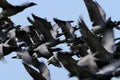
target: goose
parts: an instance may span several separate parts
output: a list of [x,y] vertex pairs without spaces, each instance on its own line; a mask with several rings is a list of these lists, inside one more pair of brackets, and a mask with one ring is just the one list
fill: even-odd
[[92,0],[84,0],[86,7],[87,7],[90,18],[93,23],[92,31],[96,34],[102,34],[103,38],[102,38],[101,42],[104,47],[108,52],[113,54],[114,52],[114,46],[113,48],[114,44],[114,33],[113,29],[114,27],[117,28],[119,24],[119,20],[118,22],[116,21],[113,22],[111,19],[111,16],[107,21],[106,18],[106,13],[105,12],[100,5],[96,2]]
[[43,36],[43,35],[39,29],[39,27],[38,29],[36,24],[31,18],[27,17],[27,20],[35,27],[36,31],[36,32],[41,40],[41,36]]
[[0,5],[1,9],[2,7],[2,12],[0,13],[1,17],[1,18],[5,18],[6,16],[6,18],[17,14],[17,13],[21,12],[25,9],[32,6],[36,5],[36,4],[32,2],[28,3],[25,3],[21,5],[16,5],[16,6],[9,3],[8,2],[7,0],[1,0]]
[[48,47],[47,48],[46,44],[42,44],[40,45],[34,49],[32,49],[36,52],[38,52],[37,57],[43,57],[49,59],[53,54],[49,52]]
[[53,57],[53,52],[59,51],[63,49],[59,48],[52,48],[47,46],[45,42],[44,44],[42,44],[33,49],[35,52],[40,52],[36,55],[39,57],[43,57],[47,59],[49,59],[52,55]]
[[22,59],[23,62],[28,64],[32,64],[33,63],[32,60],[32,56],[34,53],[34,51],[25,49],[19,49],[21,50],[17,51],[17,55],[12,57],[12,59]]
[[[115,25],[108,26],[108,24],[106,18],[106,14],[104,10],[102,8],[96,1],[90,0],[84,0],[86,6],[90,17],[90,19],[93,23],[92,31],[97,34],[100,34],[110,28],[117,27],[115,26],[119,25],[113,22],[114,23],[111,23]],[[111,24],[110,22],[109,24]]]
[[54,42],[55,40],[50,31],[51,30],[53,29],[51,24],[49,23],[51,22],[47,22],[47,20],[41,18],[33,14],[32,15],[32,16],[36,24],[36,29],[40,30],[40,31],[43,35],[44,36],[44,40],[47,42]]
[[75,36],[74,33],[74,29],[70,23],[74,22],[72,21],[63,21],[56,18],[54,18],[54,21],[60,26],[62,30],[64,35],[65,35],[66,39],[70,40],[68,39],[73,40],[74,40]]
[[34,58],[33,60],[33,64],[32,65],[39,70],[39,71],[46,80],[51,80],[50,72],[48,68],[44,62],[37,60],[39,59]]
[[29,64],[23,63],[23,67],[24,66],[26,70],[34,80],[46,80],[42,75],[42,74],[37,71],[28,65]]
[[[1,59],[4,58],[4,56],[5,56],[11,53],[11,52],[16,51],[19,49],[19,46],[17,46],[15,43],[11,43],[12,42],[11,39],[6,40],[4,43],[0,43],[0,57]],[[11,43],[11,45],[9,43]],[[15,44],[14,46],[13,44]],[[11,42],[10,41],[11,41]],[[14,42],[14,41],[13,42]]]
[[35,26],[31,25],[30,26],[26,26],[22,28],[21,27],[21,31],[25,31],[29,36],[33,42],[33,44],[37,46],[41,44],[42,44],[42,40],[40,39],[38,34],[35,28]]
[[25,49],[23,51],[23,49],[19,51],[18,50],[17,56],[12,57],[13,59],[17,58],[22,59],[22,61],[26,64],[31,65],[38,69],[40,74],[47,80],[50,80],[50,73],[47,67],[43,62],[39,62],[38,59],[32,57],[32,56],[34,53],[34,51],[33,50],[29,50]]
[[[58,52],[57,57],[58,55],[58,59],[62,64],[65,68],[66,69],[71,73],[69,74],[73,74],[71,75],[76,76],[79,80],[83,79],[82,80],[86,78],[86,77],[89,78],[94,78],[95,79],[96,78],[94,74],[88,70],[81,66],[78,66],[76,61],[71,57],[72,56],[64,52]],[[83,76],[83,74],[84,74],[84,75]]]
[[100,52],[94,57],[96,57],[103,60],[108,61],[114,56],[108,52],[102,45],[98,38],[95,36],[97,35],[95,35],[89,30],[84,21],[81,17],[79,23],[80,24],[78,24],[80,28],[80,31],[85,40],[88,45],[90,49],[93,53],[98,52]]

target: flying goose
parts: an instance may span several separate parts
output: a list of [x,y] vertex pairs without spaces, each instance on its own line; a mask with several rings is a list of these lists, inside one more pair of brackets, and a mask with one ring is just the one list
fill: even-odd
[[54,18],[54,20],[59,26],[59,28],[60,26],[62,30],[64,35],[65,35],[66,39],[68,40],[71,39],[69,40],[74,40],[75,36],[74,33],[74,29],[70,23],[74,21],[64,21]]
[[39,59],[34,58],[33,60],[32,58],[33,62],[32,65],[39,70],[39,71],[46,80],[51,80],[50,72],[48,68],[44,62],[37,60]]
[[24,66],[26,70],[34,80],[46,80],[42,75],[42,74],[31,67],[27,64],[25,63],[23,63]]
[[22,26],[21,31],[25,31],[31,39],[34,45],[38,46],[38,45],[42,44],[42,40],[39,36],[35,28],[35,26],[31,25],[27,26],[23,27]]
[[8,2],[7,0],[1,0],[0,3],[0,7],[2,8],[2,12],[0,13],[1,17],[0,18],[2,18],[6,17],[6,18],[17,14],[18,13],[29,7],[36,5],[36,4],[32,2],[28,3],[25,3],[21,5],[16,5],[16,6],[9,3]]
[[33,63],[32,60],[32,56],[34,53],[34,51],[33,50],[23,49],[19,49],[21,50],[17,51],[17,55],[12,57],[14,59],[18,58],[16,59],[22,59],[23,62],[28,64],[32,64]]
[[43,40],[42,36],[43,38],[43,35],[39,29],[38,27],[37,29],[37,23],[36,25],[35,20],[34,22],[31,18],[27,17],[27,19],[35,28],[36,32],[41,40],[42,38]]
[[[50,31],[51,30],[53,29],[51,24],[49,23],[51,22],[47,22],[47,20],[41,18],[33,14],[32,15],[32,16],[35,22],[36,29],[40,30],[40,31],[43,35],[45,39],[43,39],[47,41],[45,42],[51,42],[55,41],[55,40]],[[34,25],[34,24],[33,23],[33,25]]]
[[[22,60],[24,63],[25,65],[25,63],[29,65],[31,65],[38,69],[40,71],[37,73],[41,74],[41,76],[45,78],[47,80],[51,80],[50,77],[50,73],[47,67],[44,62],[37,61],[39,60],[37,59],[32,57],[32,55],[35,53],[31,50],[28,50],[24,49],[26,50],[21,50],[16,54],[18,55],[11,58],[17,58],[22,59]],[[36,73],[35,72],[35,74],[36,74]],[[33,75],[34,77],[34,74]],[[31,74],[31,76],[32,76],[32,75]],[[36,77],[37,77],[37,76],[36,75]]]
[[106,18],[106,13],[105,12],[100,5],[96,2],[92,0],[84,0],[86,7],[87,7],[90,18],[93,23],[92,31],[97,34],[102,34],[102,36],[103,36],[101,41],[103,46],[104,46],[104,47],[108,52],[113,54],[114,52],[114,46],[113,48],[114,44],[114,35],[113,28],[116,27],[117,28],[119,24],[119,20],[118,22],[116,21],[113,22],[111,19],[111,16],[107,21]]
[[[19,46],[16,45],[15,43],[11,43],[12,42],[11,39],[6,40],[4,43],[0,43],[0,58],[2,58],[7,55],[10,54],[11,52],[16,51],[19,49]],[[12,44],[10,45],[9,42]],[[15,44],[14,46],[13,44]],[[11,41],[11,42],[10,42]],[[14,41],[13,41],[14,42]]]
[[97,35],[95,35],[89,30],[84,21],[81,17],[79,23],[80,24],[78,24],[80,28],[80,31],[86,42],[90,49],[93,53],[98,52],[100,52],[94,57],[98,57],[97,58],[107,61],[105,60],[109,61],[112,57],[112,54],[111,54],[103,47],[101,43],[96,36]]
[[88,78],[92,78],[96,79],[95,75],[93,73],[81,66],[78,66],[76,61],[71,57],[72,56],[64,52],[58,52],[57,57],[58,55],[58,59],[62,64],[65,68],[66,69],[71,73],[69,74],[73,74],[71,75],[75,76],[80,80],[82,79],[83,80],[87,77]]
[[36,51],[34,52],[38,52],[37,56],[39,57],[43,57],[47,59],[49,59],[52,55],[53,57],[53,52],[60,51],[61,49],[60,48],[56,48],[48,47],[46,44],[46,43],[42,44],[41,44],[32,50]]
[[43,57],[49,59],[53,54],[50,53],[47,46],[45,45],[47,44],[42,44],[40,45],[34,49],[32,49],[36,52],[38,52],[37,56],[39,57]]
[[92,0],[84,0],[86,6],[90,17],[90,19],[93,23],[92,31],[95,33],[100,33],[104,32],[107,26],[106,25],[106,13],[105,12],[98,3]]

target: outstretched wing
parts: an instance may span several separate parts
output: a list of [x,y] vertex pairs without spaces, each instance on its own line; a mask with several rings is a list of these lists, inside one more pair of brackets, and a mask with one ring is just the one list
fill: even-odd
[[102,24],[104,24],[105,20],[106,21],[105,17],[106,19],[106,13],[105,12],[100,5],[96,2],[92,0],[84,0],[86,6],[90,17],[90,19],[93,23],[94,26]]

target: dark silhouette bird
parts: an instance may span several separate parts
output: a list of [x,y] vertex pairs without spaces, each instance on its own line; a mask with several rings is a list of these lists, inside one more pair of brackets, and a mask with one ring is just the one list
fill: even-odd
[[33,61],[32,65],[39,70],[39,71],[46,80],[51,80],[50,73],[49,69],[48,68],[44,62],[41,62],[37,59],[35,58],[31,60]]
[[[58,52],[57,57],[58,55],[58,59],[62,64],[65,68],[66,69],[71,73],[69,74],[73,74],[71,75],[78,77],[79,80],[81,80],[82,78],[82,80],[86,78],[92,78],[96,79],[95,75],[93,73],[81,66],[78,66],[76,61],[71,57],[72,56],[64,52]],[[84,74],[84,75],[83,76],[83,74]]]
[[[28,21],[35,26],[36,30],[37,30],[37,32],[38,32],[39,36],[42,34],[43,35],[43,38],[42,41],[43,41],[43,43],[47,43],[47,45],[49,45],[50,47],[56,46],[57,44],[64,43],[65,41],[63,40],[62,42],[61,40],[57,39],[57,35],[59,35],[59,34],[57,34],[57,32],[56,32],[56,27],[58,29],[58,26],[54,26],[53,28],[52,25],[50,24],[50,22],[47,21],[48,21],[33,14],[32,15],[34,19],[34,21],[29,18],[28,18]],[[57,35],[56,35],[57,34]]]
[[[19,46],[17,44],[14,43],[12,43],[16,45],[10,45],[9,42],[12,44],[11,42],[12,42],[11,39],[6,40],[4,43],[0,43],[0,58],[4,58],[4,56],[5,56],[11,53],[11,52],[16,51],[19,49]],[[11,42],[10,41],[11,41]],[[13,42],[14,42],[14,41]]]
[[0,2],[0,6],[2,9],[2,13],[1,11],[0,16],[1,14],[0,19],[2,18],[6,18],[14,15],[20,12],[29,7],[36,5],[36,4],[32,2],[28,3],[25,3],[21,5],[16,5],[16,6],[11,4],[6,1],[8,0],[1,0]]
[[119,20],[118,22],[116,21],[113,22],[110,17],[107,21],[106,18],[106,14],[104,10],[102,8],[96,1],[90,0],[84,0],[86,7],[87,7],[90,18],[93,23],[92,27],[92,31],[96,34],[102,34],[102,36],[103,36],[101,40],[102,42],[102,44],[106,50],[110,53],[114,53],[114,46],[113,48],[114,44],[114,35],[113,28],[118,26],[119,24]]
[[38,45],[42,44],[42,40],[38,34],[36,28],[35,30],[35,26],[31,25],[30,26],[26,26],[21,28],[21,31],[25,31],[31,39],[33,43],[34,46],[38,46]]
[[82,18],[81,17],[79,23],[80,31],[86,42],[92,52],[94,53],[98,52],[98,54],[94,57],[98,57],[97,58],[107,61],[105,60],[109,61],[112,57],[112,53],[111,55],[102,45],[98,39],[88,28],[84,22]]
[[[50,73],[47,67],[44,62],[37,61],[39,60],[35,58],[32,56],[34,54],[33,50],[29,50],[25,49],[24,50],[20,50],[17,54],[18,55],[11,58],[16,58],[23,59],[21,60],[25,63],[33,66],[39,70],[39,75],[40,75],[46,79],[47,80],[51,80],[50,77]],[[37,74],[36,73],[34,74],[33,75],[33,76]],[[29,72],[29,71],[28,70],[28,72]],[[31,76],[32,76],[32,75],[31,74]]]
[[43,75],[28,65],[24,63],[23,64],[26,70],[34,80],[47,80],[42,76]]
[[[49,23],[48,21],[37,16],[33,14],[32,15],[33,19],[34,18],[36,29],[37,29],[43,34],[45,42],[46,41],[47,42],[51,42],[55,41],[55,40],[50,31],[51,30],[53,29],[51,23],[50,25],[50,21]],[[33,25],[34,25],[34,24],[33,23]]]
[[96,1],[90,0],[84,0],[86,6],[90,17],[90,19],[93,23],[92,27],[92,31],[95,33],[99,33],[100,34],[110,28],[117,27],[119,24],[119,20],[118,22],[116,21],[112,22],[114,21],[112,21],[108,23],[106,19],[106,13],[105,12],[102,8]]
[[64,21],[54,18],[54,20],[59,26],[62,30],[64,35],[65,36],[67,40],[74,40],[75,36],[74,31],[74,29],[71,24],[73,21]]
[[37,33],[40,39],[41,37],[43,40],[43,35],[39,29],[40,28],[36,28],[39,26],[35,23],[36,22],[31,19],[32,18],[27,17],[27,20],[34,26]]

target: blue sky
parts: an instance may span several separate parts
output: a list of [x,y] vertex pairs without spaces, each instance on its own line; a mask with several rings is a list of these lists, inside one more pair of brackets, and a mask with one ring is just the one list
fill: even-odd
[[[39,16],[47,19],[47,20],[52,22],[54,25],[53,18],[56,18],[64,20],[71,20],[75,21],[74,24],[77,24],[77,20],[79,19],[79,16],[83,16],[84,19],[88,26],[90,26],[90,21],[88,15],[87,10],[84,4],[83,0],[8,0],[11,4],[15,4],[15,5],[24,3],[25,2],[34,2],[38,4],[38,5],[27,9],[20,13],[10,18],[17,24],[15,25],[21,25],[25,26],[29,24],[26,18],[27,17],[31,17],[31,13],[33,13]],[[33,80],[25,70],[22,64],[20,63],[23,61],[19,60],[12,60],[11,57],[17,53],[13,53],[5,57],[6,58],[6,62],[4,62],[4,63],[0,61],[0,79],[3,80]],[[120,0],[97,0],[97,1],[104,9],[107,15],[107,18],[111,16],[112,18],[112,20],[119,20],[120,18],[120,11],[118,10],[119,8]],[[51,74],[52,80],[77,80],[77,78],[73,78],[69,79],[68,74],[68,72],[62,68],[62,69],[57,68],[51,65],[50,64],[49,68],[51,72]],[[117,34],[118,36],[118,33]]]

